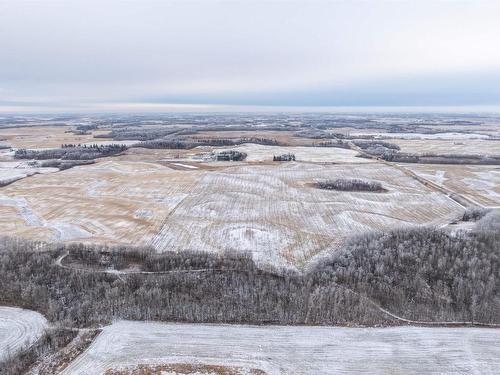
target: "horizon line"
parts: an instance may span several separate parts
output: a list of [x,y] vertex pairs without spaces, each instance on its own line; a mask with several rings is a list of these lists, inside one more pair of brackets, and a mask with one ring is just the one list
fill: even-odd
[[124,103],[95,103],[79,106],[11,106],[0,105],[0,115],[61,114],[104,114],[127,113],[131,114],[150,113],[237,113],[274,113],[278,112],[303,113],[429,113],[463,113],[500,114],[500,105],[468,105],[446,106],[420,106],[416,105],[386,106],[286,106],[264,105],[241,105],[170,103]]

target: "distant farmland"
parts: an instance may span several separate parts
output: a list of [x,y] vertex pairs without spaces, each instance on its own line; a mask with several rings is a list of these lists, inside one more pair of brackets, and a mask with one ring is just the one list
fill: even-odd
[[[350,235],[369,230],[381,230],[413,224],[443,225],[461,215],[463,208],[440,192],[433,191],[394,168],[377,163],[325,165],[296,162],[249,165],[221,166],[214,170],[206,169],[203,163],[196,169],[181,163],[172,163],[176,170],[154,162],[137,162],[110,158],[90,166],[78,167],[61,172],[34,176],[3,188],[0,194],[0,210],[8,220],[0,220],[0,231],[22,236],[47,240],[76,241],[115,244],[123,243],[150,244],[159,251],[203,250],[217,252],[229,249],[253,252],[257,261],[302,266],[313,256],[337,247]],[[357,178],[379,182],[388,191],[384,193],[327,191],[314,188],[312,182],[332,178]]]

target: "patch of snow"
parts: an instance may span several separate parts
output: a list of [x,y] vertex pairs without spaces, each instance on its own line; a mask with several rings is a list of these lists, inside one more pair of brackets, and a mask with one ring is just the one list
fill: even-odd
[[173,165],[179,166],[184,168],[193,169],[198,169],[198,167],[191,165],[184,164],[178,163],[170,163]]
[[476,139],[485,140],[490,139],[490,136],[486,134],[470,133],[446,132],[432,134],[418,133],[401,133],[393,132],[389,133],[385,132],[352,132],[351,134],[355,135],[364,136],[373,136],[377,138],[406,139],[411,140],[463,140]]
[[56,221],[52,221],[47,223],[44,225],[55,231],[55,236],[54,240],[59,241],[71,241],[73,240],[87,238],[92,236],[92,234],[80,227],[70,223],[60,222]]
[[12,307],[0,306],[0,362],[7,357],[14,354],[25,346],[34,343],[43,333],[44,329],[48,327],[48,322],[42,315],[37,312],[29,310]]
[[21,215],[25,221],[27,225],[32,226],[43,226],[42,222],[39,218],[31,209],[28,205],[26,199],[22,198],[12,198],[4,195],[0,195],[0,205],[6,205],[15,206],[19,210]]

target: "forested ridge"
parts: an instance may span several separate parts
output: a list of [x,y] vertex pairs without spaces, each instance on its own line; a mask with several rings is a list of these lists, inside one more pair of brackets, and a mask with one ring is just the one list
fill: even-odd
[[[500,323],[500,235],[497,216],[489,214],[477,224],[479,230],[452,236],[444,231],[428,228],[404,229],[383,233],[373,233],[351,239],[343,249],[319,260],[304,272],[274,269],[264,270],[257,267],[248,254],[171,253],[157,254],[148,249],[71,245],[49,245],[18,240],[3,239],[0,252],[0,299],[4,302],[40,311],[51,321],[66,321],[65,325],[84,326],[100,324],[116,318],[144,320],[161,320],[199,322],[301,324],[338,324],[359,325],[398,324],[395,320],[375,307],[372,302],[400,316],[413,320]],[[190,270],[194,272],[166,272],[162,274],[126,273],[120,275],[96,271],[105,268],[123,269],[132,266],[148,272]],[[55,260],[67,251],[72,262],[88,266],[86,270],[61,267]]]
[[[405,324],[404,319],[428,322],[464,322],[468,324],[500,323],[500,215],[494,212],[472,211],[466,215],[469,219],[480,218],[473,231],[454,234],[431,228],[400,229],[385,233],[371,233],[353,238],[340,250],[320,259],[303,272],[270,268],[265,270],[256,266],[249,254],[238,253],[211,254],[204,252],[165,253],[159,254],[148,248],[50,244],[7,238],[0,238],[0,304],[9,304],[40,311],[54,326],[35,344],[0,363],[0,374],[10,375],[25,372],[48,356],[53,356],[76,336],[71,327],[97,327],[116,319],[263,324],[374,325],[390,325]],[[86,344],[75,340],[70,344],[83,351]],[[56,361],[43,374],[49,374]],[[89,337],[98,331],[88,331]]]

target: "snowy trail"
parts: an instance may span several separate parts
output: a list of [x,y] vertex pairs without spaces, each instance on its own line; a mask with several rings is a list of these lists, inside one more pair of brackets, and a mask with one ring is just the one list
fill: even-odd
[[[500,328],[500,324],[487,323],[468,321],[424,321],[407,319],[397,315],[382,307],[367,296],[359,293],[343,285],[336,284],[337,287],[345,289],[349,292],[357,295],[367,301],[381,312],[399,321],[409,324],[419,326],[475,326],[493,328]],[[113,274],[120,278],[121,281],[125,282],[126,281],[119,276],[128,275],[135,275],[139,274],[148,275],[158,275],[174,273],[191,273],[210,272],[237,271],[237,269],[232,270],[228,269],[206,269],[184,270],[178,270],[160,271],[156,272],[152,271],[100,270],[96,270],[74,267],[65,265],[62,263],[65,257],[69,255],[69,252],[64,252],[56,261],[57,266],[70,270],[95,273],[104,273]]]
[[163,323],[120,321],[105,328],[88,349],[67,367],[61,374],[71,375],[103,374],[107,369],[146,364],[189,363],[231,366],[260,369],[271,375],[286,374],[352,374],[367,373],[386,374],[391,373],[412,374],[431,373],[440,374],[465,373],[496,374],[500,364],[500,331],[486,328],[437,328],[415,327],[364,328],[289,326],[259,326]]
[[66,252],[59,257],[58,257],[55,263],[59,267],[70,270],[77,271],[92,273],[102,273],[113,274],[120,278],[121,281],[125,281],[119,276],[128,275],[158,275],[176,273],[197,273],[208,272],[237,271],[237,269],[216,269],[212,268],[202,269],[173,270],[163,271],[148,271],[126,270],[116,270],[112,269],[100,270],[96,270],[88,268],[81,268],[65,265],[63,263],[64,258],[69,255],[69,252]]
[[464,322],[460,321],[426,321],[406,319],[406,318],[399,316],[382,307],[374,301],[367,296],[359,293],[350,288],[344,286],[339,284],[335,285],[346,290],[362,298],[368,302],[373,306],[383,313],[397,320],[411,325],[420,326],[431,326],[450,327],[456,326],[460,327],[467,326],[474,326],[492,328],[500,328],[500,324],[488,323],[475,322],[469,321]]

